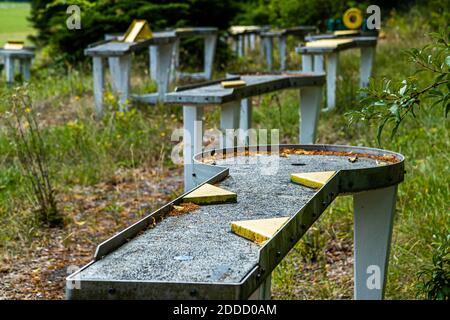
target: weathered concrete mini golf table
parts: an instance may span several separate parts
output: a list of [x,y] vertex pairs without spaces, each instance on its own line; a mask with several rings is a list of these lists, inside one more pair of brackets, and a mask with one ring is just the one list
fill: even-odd
[[168,90],[172,58],[176,37],[174,32],[155,32],[151,39],[131,43],[118,41],[113,39],[99,42],[91,45],[85,50],[85,54],[93,57],[93,63],[94,95],[96,112],[99,117],[103,111],[104,77],[104,63],[107,58],[109,61],[112,89],[119,97],[119,103],[121,110],[125,109],[129,95],[131,63],[131,56],[133,52],[149,48],[156,56],[156,69],[158,88],[158,92],[151,95],[151,102],[148,96],[148,102],[155,103],[163,99],[165,94]]
[[[209,151],[195,156],[196,189],[202,188],[205,183],[213,184],[237,194],[237,202],[209,205],[202,205],[187,213],[179,215],[170,214],[192,190],[157,210],[98,246],[93,261],[67,278],[66,295],[67,299],[237,299],[270,298],[271,272],[302,237],[338,195],[353,194],[354,202],[354,298],[359,299],[382,299],[384,291],[396,198],[397,185],[404,179],[404,159],[402,155],[379,149],[326,145],[289,145],[284,146],[263,146],[247,148]],[[230,225],[233,221],[265,219],[283,217],[288,219],[269,239],[261,243],[250,241],[231,232]],[[290,178],[292,173],[333,171],[330,177],[321,187],[314,189],[293,183]]]
[[377,37],[371,36],[359,36],[347,37],[322,35],[308,37],[312,40],[305,45],[296,49],[297,53],[302,54],[302,70],[306,72],[311,71],[324,71],[325,66],[325,56],[327,59],[326,67],[327,81],[327,107],[325,111],[331,110],[335,107],[336,83],[338,68],[339,53],[344,50],[355,48],[360,48],[361,53],[360,64],[360,87],[367,87],[372,72],[372,68],[377,42]]
[[280,64],[280,70],[282,71],[286,70],[286,41],[288,36],[294,36],[302,40],[303,40],[306,35],[317,31],[317,28],[314,26],[298,26],[296,27],[287,28],[279,30],[265,31],[260,33],[262,44],[263,42],[263,52],[266,59],[267,66],[269,70],[272,70],[273,64],[273,47],[274,39],[277,39],[278,43],[279,50]]
[[25,81],[30,81],[30,74],[31,62],[35,55],[35,51],[33,47],[25,47],[21,49],[8,49],[0,48],[0,56],[2,56],[4,60],[4,65],[6,78],[6,82],[10,83],[14,82],[15,68],[15,61],[19,61],[20,71]]
[[[220,80],[182,87],[173,92],[166,94],[165,103],[183,104],[184,135],[187,135],[183,138],[185,186],[186,191],[194,186],[192,178],[192,158],[194,154],[201,152],[202,148],[203,129],[202,125],[203,109],[204,105],[219,105],[221,109],[220,130],[224,133],[222,146],[227,147],[235,146],[235,134],[234,130],[241,129],[237,138],[241,145],[245,145],[248,140],[248,131],[251,127],[252,115],[251,97],[284,89],[300,89],[300,122],[299,139],[301,143],[314,143],[322,98],[322,87],[325,82],[325,74],[312,72],[308,73],[251,74],[244,74],[225,80],[240,79],[246,82],[245,86],[234,88],[223,88]],[[146,96],[140,96],[139,100],[145,102]],[[229,129],[233,130],[232,134],[226,133]]]

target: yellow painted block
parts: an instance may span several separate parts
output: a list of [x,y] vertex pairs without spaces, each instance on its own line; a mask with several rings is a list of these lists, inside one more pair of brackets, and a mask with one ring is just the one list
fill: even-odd
[[334,35],[338,36],[347,35],[355,35],[360,33],[360,31],[356,30],[337,30],[339,31],[334,31]]
[[280,218],[276,218],[253,220],[249,220],[237,221],[231,222],[231,231],[236,234],[254,242],[260,243],[269,239],[289,220],[289,217],[282,217]]
[[243,80],[234,80],[232,81],[222,81],[221,84],[223,88],[232,88],[241,87],[246,85],[246,82]]
[[306,43],[306,47],[317,48],[315,47],[324,48],[322,47],[328,48],[332,48],[336,47],[341,44],[351,43],[354,40],[350,39],[320,39],[322,40],[317,40],[309,42]]
[[205,184],[183,197],[183,202],[189,202],[200,205],[217,204],[224,203],[237,202],[237,194],[233,192],[224,189],[210,184]]
[[319,188],[326,184],[335,173],[335,171],[325,171],[323,172],[317,172],[297,173],[291,174],[291,181],[298,184],[313,188]]
[[146,40],[152,38],[152,33],[146,20],[134,20],[126,32],[123,38],[124,43],[125,42],[129,42],[130,43],[142,40]]
[[20,50],[24,48],[24,42],[22,41],[9,41],[4,45],[4,49],[13,50]]

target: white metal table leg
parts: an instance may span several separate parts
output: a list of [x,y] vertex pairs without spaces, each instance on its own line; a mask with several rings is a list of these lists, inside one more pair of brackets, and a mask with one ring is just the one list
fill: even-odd
[[268,70],[270,71],[272,70],[273,60],[273,42],[271,37],[264,37],[264,45],[266,60]]
[[252,32],[249,36],[249,43],[250,49],[251,51],[255,50],[256,46],[256,35],[253,33]]
[[123,56],[110,58],[113,66],[114,67],[110,70],[111,74],[112,86],[114,90],[118,97],[120,111],[124,111],[127,109],[127,105],[129,96],[129,85],[130,79],[131,59],[131,55],[125,55]]
[[313,70],[313,55],[305,54],[303,54],[302,57],[302,71],[305,72],[312,72]]
[[338,68],[338,59],[339,57],[337,51],[332,53],[328,54],[327,59],[326,71],[327,85],[327,108],[323,111],[329,111],[335,108],[336,102],[336,84]]
[[243,35],[239,35],[238,37],[237,46],[237,53],[238,57],[243,57],[244,53],[243,55]]
[[179,69],[179,57],[180,53],[179,52],[180,44],[180,40],[178,37],[175,41],[174,45],[173,54],[172,68],[171,73],[170,79],[173,83],[177,78]]
[[235,146],[236,128],[237,130],[239,125],[240,107],[240,100],[236,101],[232,101],[221,105],[221,111],[220,128],[224,135],[223,140],[223,148],[231,148]]
[[383,299],[387,273],[390,249],[391,238],[395,209],[397,186],[391,186],[391,187],[359,193],[354,195],[354,280],[354,298],[358,300],[376,300]]
[[183,106],[183,119],[184,127],[183,146],[184,168],[184,190],[187,191],[193,188],[195,185],[193,178],[193,163],[192,159],[194,155],[202,151],[203,129],[202,121],[203,111],[203,106]]
[[25,58],[21,60],[21,71],[24,81],[28,82],[30,79],[30,78],[31,58]]
[[5,58],[5,66],[6,82],[9,83],[13,83],[14,81],[15,66],[15,62],[14,58],[8,55],[6,55]]
[[216,49],[217,35],[209,35],[207,36],[206,36],[204,41],[205,45],[204,58],[204,75],[205,79],[210,80],[212,76],[214,62],[214,58]]
[[313,71],[316,72],[323,72],[325,71],[324,64],[324,56],[322,55],[314,55],[314,66]]
[[165,95],[169,89],[169,81],[172,61],[172,57],[174,46],[173,42],[172,43],[164,44],[155,47],[154,57],[156,61],[154,70],[155,72],[155,80],[157,81],[158,87],[159,100],[163,102]]
[[249,44],[248,40],[248,36],[246,33],[243,37],[243,51],[244,55],[248,54],[248,48]]
[[152,46],[149,46],[149,69],[150,79],[153,80],[157,80],[158,59],[158,46],[154,45],[150,45]]
[[241,101],[239,121],[239,128],[240,130],[238,138],[239,144],[240,146],[244,146],[249,144],[248,130],[251,128],[252,116],[252,102],[251,98],[247,98],[242,100]]
[[321,109],[322,95],[322,87],[318,86],[312,87],[305,87],[300,90],[300,121],[299,138],[300,144],[311,144],[315,143],[318,121]]
[[282,71],[286,70],[286,37],[284,36],[280,36],[279,39],[279,46],[280,64],[280,70]]
[[103,113],[103,105],[104,83],[104,71],[103,58],[98,56],[93,56],[93,89],[94,93],[95,109],[97,118],[101,117]]
[[370,46],[372,47],[363,47],[360,49],[361,53],[360,70],[360,87],[367,87],[369,83],[369,78],[371,77],[372,71],[373,62],[374,60],[376,47],[374,46]]

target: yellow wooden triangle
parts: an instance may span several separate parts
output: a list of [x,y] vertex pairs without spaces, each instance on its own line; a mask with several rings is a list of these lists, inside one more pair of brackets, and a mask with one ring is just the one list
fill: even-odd
[[217,204],[222,203],[237,202],[237,194],[235,193],[210,184],[205,184],[183,197],[183,202],[189,202],[201,205],[210,204]]
[[123,41],[131,43],[152,38],[152,33],[146,20],[134,20],[126,32],[123,38]]
[[297,173],[291,174],[291,181],[298,184],[313,188],[319,188],[326,184],[335,173],[335,171],[325,171],[323,172],[315,172]]
[[279,218],[275,218],[254,220],[249,220],[237,221],[231,222],[231,230],[232,232],[249,240],[259,243],[267,240],[271,238],[289,219],[289,217],[283,217]]

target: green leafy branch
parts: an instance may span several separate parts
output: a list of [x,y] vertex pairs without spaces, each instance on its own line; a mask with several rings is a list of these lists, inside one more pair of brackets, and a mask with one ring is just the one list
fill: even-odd
[[[409,115],[416,117],[416,110],[423,106],[423,102],[429,100],[430,109],[440,105],[444,110],[443,114],[446,118],[450,110],[450,45],[447,33],[442,32],[430,34],[434,42],[420,49],[415,49],[407,50],[406,53],[410,59],[418,68],[416,73],[405,79],[397,81],[385,78],[380,81],[372,80],[367,88],[360,89],[364,96],[360,101],[362,106],[361,110],[352,111],[347,113],[351,124],[358,121],[376,122],[378,126],[377,140],[380,145],[383,131],[388,124],[392,124],[391,138],[396,134],[399,127],[405,118]],[[433,76],[433,80],[429,83],[425,85],[421,85],[419,78],[419,74],[423,72],[429,73]]]

